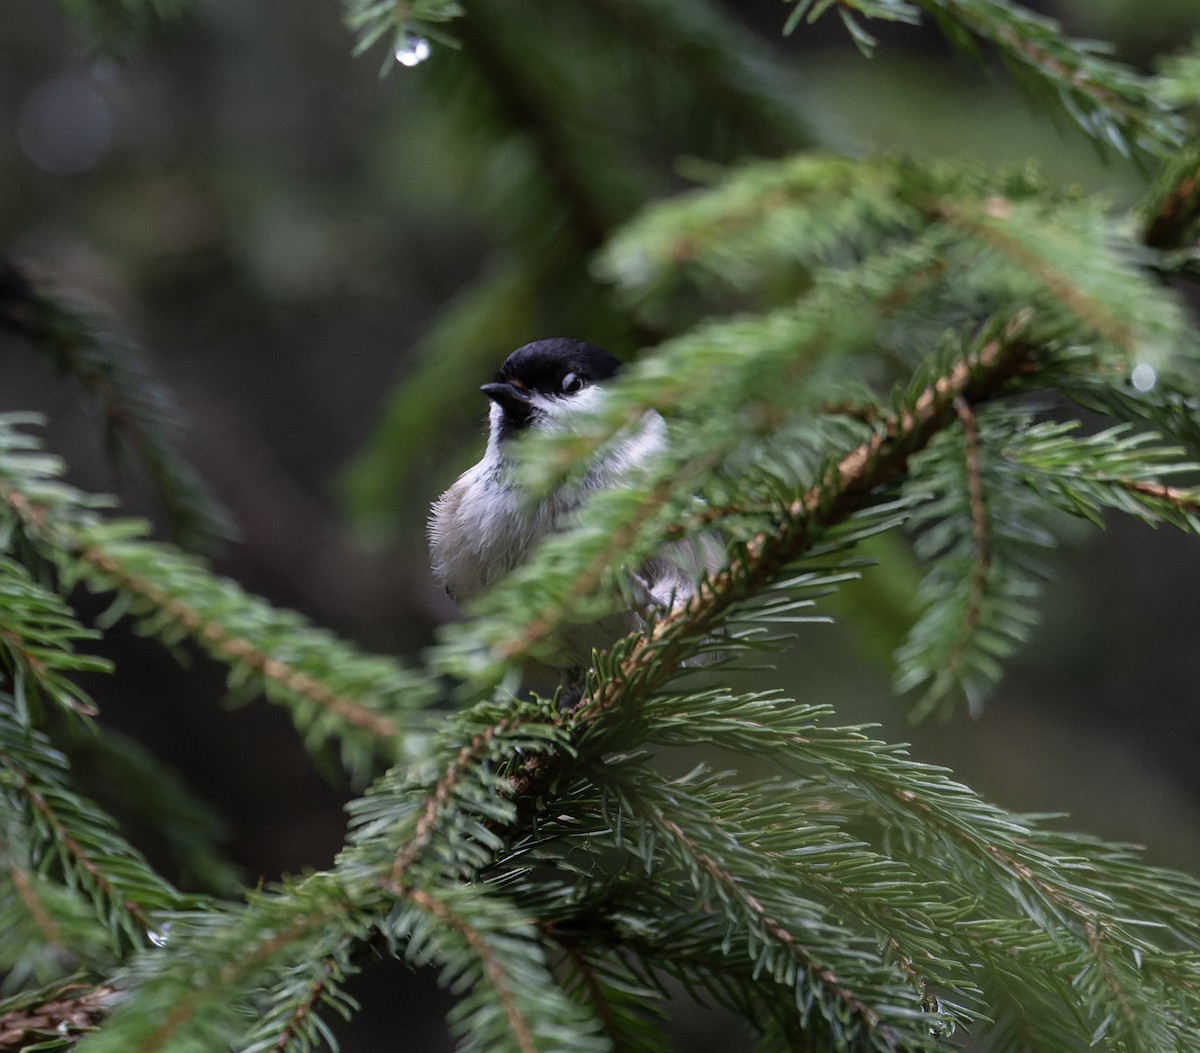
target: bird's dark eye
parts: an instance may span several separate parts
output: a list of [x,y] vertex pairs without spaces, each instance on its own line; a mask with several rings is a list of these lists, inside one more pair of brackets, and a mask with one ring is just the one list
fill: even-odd
[[585,379],[581,376],[572,372],[565,374],[560,383],[561,392],[565,394],[572,394],[582,389],[586,383]]

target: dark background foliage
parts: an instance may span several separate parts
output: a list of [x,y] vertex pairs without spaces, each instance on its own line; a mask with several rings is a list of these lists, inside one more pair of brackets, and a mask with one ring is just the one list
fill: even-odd
[[[521,158],[486,151],[472,133],[489,118],[472,96],[466,61],[499,46],[518,57],[507,98],[519,110],[523,89],[565,77],[588,83],[595,109],[571,125],[582,142],[621,141],[621,157],[597,150],[590,164],[617,166],[586,214],[563,217],[560,233],[596,242],[647,199],[686,185],[706,164],[813,143],[854,152],[882,150],[1019,162],[1035,156],[1051,178],[1132,202],[1140,187],[1136,170],[1037,116],[1003,78],[982,79],[919,29],[883,26],[879,54],[865,60],[833,20],[781,39],[784,7],[766,2],[727,6],[779,68],[780,117],[762,129],[747,128],[700,97],[637,91],[630,27],[608,25],[592,5],[479,3],[462,31],[479,35],[460,56],[439,47],[425,64],[378,77],[380,53],[354,59],[337,3],[209,0],[118,58],[89,56],[75,25],[45,0],[7,0],[0,35],[0,245],[39,281],[103,309],[172,391],[188,425],[183,448],[234,519],[239,536],[216,555],[222,573],[376,650],[410,654],[455,614],[427,577],[422,522],[430,500],[479,449],[483,406],[476,389],[510,345],[478,349],[479,372],[429,387],[406,474],[389,494],[364,497],[362,454],[438,319],[519,251],[538,217],[504,216],[506,181],[520,175]],[[919,758],[944,763],[986,796],[1017,810],[1069,810],[1076,829],[1147,844],[1152,862],[1200,869],[1200,723],[1196,596],[1200,560],[1190,539],[1123,520],[1066,552],[1042,628],[980,717],[908,728],[903,703],[891,698],[885,659],[908,612],[903,574],[859,584],[852,625],[811,628],[783,660],[801,698],[834,703],[846,720],[879,721],[889,739],[912,738]],[[253,879],[327,865],[343,839],[345,786],[334,765],[315,775],[284,713],[264,705],[219,709],[223,674],[194,653],[185,672],[156,646],[117,632],[117,675],[91,684],[108,725],[152,746],[211,805],[233,862]],[[0,409],[40,409],[49,416],[48,446],[66,458],[78,486],[117,492],[132,510],[159,515],[136,466],[106,457],[101,423],[84,398],[16,339],[0,339]],[[1189,0],[1159,0],[1152,19],[1135,0],[1066,0],[1047,9],[1074,33],[1114,39],[1119,57],[1143,67],[1200,31],[1200,15]],[[646,338],[566,276],[545,273],[538,301],[511,316],[512,345],[556,330],[600,340],[624,354]],[[391,966],[359,981],[393,986],[418,1009],[405,1025],[408,1048],[435,1049],[446,1042],[431,979]],[[395,1023],[367,1018],[346,1049],[383,1048]],[[99,786],[99,797],[121,812],[120,786]],[[145,846],[170,869],[164,846]]]

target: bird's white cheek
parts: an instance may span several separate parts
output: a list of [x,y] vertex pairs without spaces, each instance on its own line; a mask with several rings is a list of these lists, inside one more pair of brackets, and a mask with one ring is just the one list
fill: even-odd
[[570,396],[559,397],[536,394],[531,399],[535,412],[531,425],[538,430],[554,434],[569,433],[575,431],[579,420],[599,407],[603,398],[603,391],[597,387],[590,387]]

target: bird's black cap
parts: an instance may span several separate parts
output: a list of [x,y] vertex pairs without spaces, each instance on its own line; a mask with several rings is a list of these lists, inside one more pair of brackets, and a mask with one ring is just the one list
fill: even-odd
[[509,355],[497,373],[494,381],[482,387],[483,392],[503,409],[506,432],[526,427],[533,416],[529,396],[532,392],[555,396],[567,396],[585,386],[611,378],[622,366],[618,359],[586,341],[564,338],[548,338],[526,344]]
[[545,394],[560,394],[563,379],[569,374],[574,374],[589,384],[609,379],[617,373],[621,364],[619,360],[596,346],[581,340],[562,338],[549,338],[529,343],[514,351],[502,365],[496,377],[497,382],[516,382],[520,385]]

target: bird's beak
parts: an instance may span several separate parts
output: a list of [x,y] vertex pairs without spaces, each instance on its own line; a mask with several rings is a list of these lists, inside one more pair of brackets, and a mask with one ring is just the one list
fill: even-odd
[[491,400],[501,407],[507,420],[518,427],[528,423],[532,410],[529,391],[510,382],[497,381],[483,385],[481,389]]

